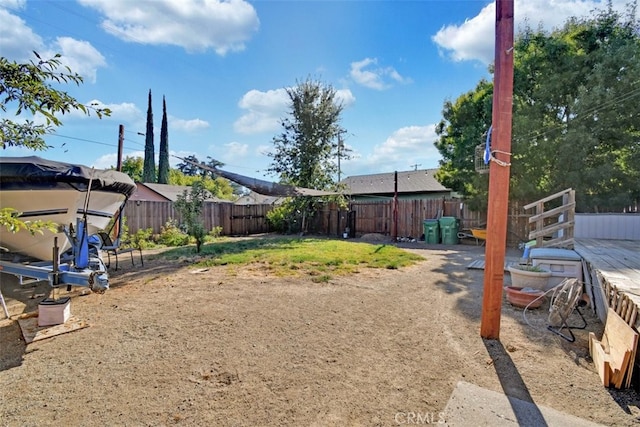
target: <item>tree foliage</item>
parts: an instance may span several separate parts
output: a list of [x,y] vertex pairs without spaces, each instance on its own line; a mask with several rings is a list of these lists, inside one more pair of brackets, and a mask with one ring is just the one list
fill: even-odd
[[212,172],[203,168],[196,166],[199,164],[211,168],[219,168],[224,166],[224,163],[212,158],[211,156],[207,156],[207,161],[201,161],[194,155],[184,157],[185,161],[178,164],[177,169],[185,175],[190,176],[197,176],[206,177],[208,176],[213,178],[215,174]]
[[195,181],[189,191],[185,190],[183,194],[179,195],[174,205],[176,209],[181,215],[187,229],[187,233],[195,239],[196,243],[196,251],[199,253],[208,231],[205,230],[202,213],[204,202],[210,196],[204,185],[201,181]]
[[201,183],[210,194],[220,199],[227,200],[235,200],[235,192],[233,187],[228,180],[220,177],[212,178],[208,176],[204,177],[196,176],[189,176],[185,175],[177,169],[170,169],[169,185],[192,186],[197,182]]
[[443,113],[443,118],[436,127],[436,133],[441,138],[436,142],[436,146],[443,158],[440,168],[437,173],[436,178],[445,186],[466,195],[471,204],[472,208],[479,209],[486,208],[487,176],[477,174],[475,170],[475,148],[485,140],[491,121],[491,117],[493,90],[493,84],[482,79],[474,90],[460,96],[455,102],[447,101],[444,106]]
[[[78,85],[83,84],[83,78],[65,66],[63,71],[57,71],[62,66],[59,53],[50,59],[43,59],[37,52],[33,52],[36,58],[28,63],[11,62],[6,57],[0,57],[0,108],[3,113],[11,111],[17,116],[22,116],[27,112],[28,118],[20,122],[10,119],[3,115],[0,119],[0,147],[5,148],[15,146],[20,146],[35,150],[46,150],[48,146],[42,137],[47,134],[53,133],[55,128],[63,124],[58,116],[76,111],[80,111],[88,115],[93,111],[99,118],[110,115],[110,110],[105,108],[97,108],[92,105],[84,105],[65,92],[56,88],[52,85],[72,83]],[[33,119],[37,116],[44,117],[44,123],[36,124]]]
[[[619,211],[640,200],[640,125],[638,101],[640,94],[640,27],[635,19],[635,3],[630,6],[627,18],[610,9],[599,12],[591,18],[571,19],[561,28],[550,33],[528,28],[517,37],[514,52],[513,128],[510,193],[512,198],[528,203],[567,188],[576,189],[577,210],[582,212]],[[462,96],[454,103],[445,103],[442,122],[437,127],[439,138],[436,144],[443,157],[441,176],[443,183],[477,200],[486,199],[486,175],[474,176],[473,143],[469,138],[476,138],[476,145],[482,142],[481,136],[491,123],[490,111],[477,105],[490,100],[491,83],[480,83],[475,90]],[[467,114],[476,109],[477,115]]]
[[135,182],[142,182],[143,168],[143,157],[136,157],[126,156],[122,163],[121,171],[129,176]]
[[[72,83],[79,85],[84,81],[81,76],[64,67],[65,71],[57,71],[61,66],[61,55],[57,54],[52,59],[43,59],[37,52],[33,52],[37,60],[26,63],[11,62],[6,57],[0,57],[0,109],[3,113],[0,119],[0,147],[4,149],[8,147],[24,147],[34,150],[45,150],[49,147],[44,140],[44,136],[54,132],[55,128],[63,124],[59,117],[77,110],[89,115],[93,111],[99,119],[110,114],[110,109],[84,105],[65,92],[55,88],[53,85]],[[20,219],[21,213],[10,207],[4,205],[0,211],[0,225],[12,232],[17,232],[23,229],[32,233],[41,233],[45,230],[56,231],[56,225],[49,221],[30,221]],[[12,111],[16,117],[26,115],[30,117],[20,122],[10,119],[3,114]],[[44,117],[44,123],[36,124],[33,119],[39,116]]]
[[145,139],[145,150],[143,172],[143,182],[152,183],[156,182],[155,154],[154,139],[153,117],[152,106],[152,95],[151,90],[149,90],[147,115]]
[[168,133],[168,128],[165,97],[163,95],[163,114],[161,127],[160,140],[159,165],[158,168],[158,183],[163,184],[168,184],[169,180],[169,156]]
[[[343,159],[350,159],[350,152],[341,143],[341,137],[345,132],[340,123],[343,106],[336,96],[336,91],[333,87],[310,79],[308,79],[286,90],[290,100],[290,115],[281,121],[282,132],[273,138],[274,150],[268,155],[273,159],[267,171],[279,178],[280,183],[321,190],[337,190],[336,176],[338,171],[338,154]],[[301,197],[290,200],[287,204],[292,215],[301,216],[299,231],[305,231],[305,222],[314,212],[315,199],[307,197]],[[297,220],[291,219],[292,224]]]

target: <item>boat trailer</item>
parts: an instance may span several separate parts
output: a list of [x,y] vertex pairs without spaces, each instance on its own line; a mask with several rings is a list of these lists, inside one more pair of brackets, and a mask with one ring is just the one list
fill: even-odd
[[[71,249],[63,254],[59,253],[57,237],[54,238],[54,245],[52,251],[53,261],[16,262],[0,260],[0,273],[12,274],[18,278],[20,285],[24,284],[25,277],[28,281],[47,281],[51,287],[55,289],[65,286],[70,290],[72,286],[87,287],[95,292],[102,293],[106,291],[109,286],[107,269],[100,255],[101,240],[96,236],[88,236],[86,230],[86,220],[78,218],[75,231],[71,226],[64,228],[65,234],[72,244]],[[8,319],[9,314],[0,290],[0,301]]]

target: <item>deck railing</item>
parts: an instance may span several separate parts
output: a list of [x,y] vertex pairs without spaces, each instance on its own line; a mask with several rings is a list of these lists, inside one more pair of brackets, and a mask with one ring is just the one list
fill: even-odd
[[524,210],[535,209],[532,216],[529,219],[529,223],[533,228],[529,233],[529,240],[536,240],[536,247],[559,247],[573,249],[574,243],[575,209],[575,190],[567,189],[524,206]]

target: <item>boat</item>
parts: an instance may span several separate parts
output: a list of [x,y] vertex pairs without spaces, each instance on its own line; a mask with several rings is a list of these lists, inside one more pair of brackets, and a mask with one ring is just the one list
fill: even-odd
[[58,226],[57,232],[46,230],[32,234],[26,230],[11,232],[5,227],[0,227],[0,245],[5,251],[39,260],[54,261],[54,246],[58,247],[55,253],[62,253],[70,249],[72,245],[69,236],[79,219],[83,219],[86,235],[91,236],[107,228],[111,220],[118,215],[125,202],[135,191],[136,185],[128,175],[114,170],[101,170],[79,165],[49,160],[34,156],[26,157],[0,157],[0,208],[11,208],[20,213],[19,218],[24,221],[50,221]]

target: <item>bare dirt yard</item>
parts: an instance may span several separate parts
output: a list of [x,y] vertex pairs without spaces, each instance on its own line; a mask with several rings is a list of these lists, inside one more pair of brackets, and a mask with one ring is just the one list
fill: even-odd
[[472,261],[483,258],[484,248],[473,245],[427,245],[420,241],[403,246],[425,258],[419,264],[397,270],[364,269],[349,277],[334,277],[329,283],[317,284],[306,278],[272,278],[259,269],[226,267],[194,269],[188,260],[164,261],[151,251],[145,252],[145,265],[133,267],[125,256],[118,271],[110,271],[111,287],[104,295],[75,289],[71,292],[71,314],[89,323],[89,327],[25,345],[16,315],[35,310],[47,287],[19,286],[13,276],[0,275],[12,319],[0,321],[0,426],[208,425],[213,426],[390,426],[408,424],[410,413],[442,413],[458,381],[463,381],[595,422],[615,426],[636,425],[640,417],[638,393],[603,388],[588,353],[588,331],[602,332],[602,324],[586,309],[588,329],[577,331],[574,344],[546,330],[549,304],[528,312],[525,322],[522,309],[503,304],[500,341],[485,341],[479,336],[484,271],[466,268]]

